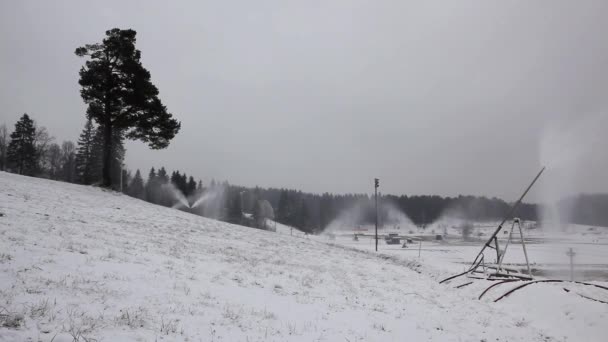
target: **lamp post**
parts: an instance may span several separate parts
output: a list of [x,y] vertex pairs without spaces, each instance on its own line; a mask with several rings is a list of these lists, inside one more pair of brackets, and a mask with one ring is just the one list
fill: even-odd
[[375,197],[375,250],[377,253],[378,249],[378,207],[377,190],[379,186],[379,179],[375,177],[374,181]]

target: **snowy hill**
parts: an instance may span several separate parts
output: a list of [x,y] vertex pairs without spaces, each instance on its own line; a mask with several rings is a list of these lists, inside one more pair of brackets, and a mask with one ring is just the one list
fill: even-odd
[[575,341],[583,333],[586,340],[602,340],[607,334],[608,305],[572,297],[567,303],[572,327],[562,326],[558,334],[547,328],[547,319],[536,319],[547,311],[529,314],[525,304],[530,298],[519,298],[520,306],[476,300],[476,293],[438,284],[436,275],[412,260],[368,252],[326,243],[317,238],[274,233],[232,225],[157,206],[119,194],[94,188],[14,175],[0,172],[0,280],[0,341],[359,341]]

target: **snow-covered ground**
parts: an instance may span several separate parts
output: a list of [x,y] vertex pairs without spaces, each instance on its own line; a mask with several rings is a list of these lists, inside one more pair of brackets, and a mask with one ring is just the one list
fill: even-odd
[[[280,225],[275,233],[226,224],[95,188],[0,173],[0,341],[387,341],[604,341],[608,333],[608,305],[588,300],[562,290],[566,286],[537,285],[516,293],[501,302],[493,303],[493,295],[478,301],[476,296],[488,285],[481,281],[460,289],[454,288],[458,283],[438,284],[438,279],[460,270],[457,263],[433,258],[424,243],[420,261],[416,253],[385,250],[378,255],[362,245],[370,241],[360,240],[361,246],[346,246],[347,237],[330,240],[322,236],[307,236]],[[597,298],[605,294],[568,285],[573,290]]]
[[[564,230],[549,227],[529,229],[530,224],[525,224],[524,233],[529,260],[534,275],[563,279],[570,279],[570,259],[567,253],[571,247],[575,254],[573,259],[575,280],[584,281],[608,281],[608,228],[571,225]],[[409,257],[421,255],[426,263],[449,272],[459,268],[465,269],[474,259],[480,249],[500,223],[479,223],[473,230],[472,237],[464,242],[460,229],[450,227],[441,241],[435,240],[436,232],[444,232],[438,229],[410,227],[406,229],[380,229],[379,234],[397,233],[403,238],[411,238],[413,243],[404,248],[400,245],[388,245],[380,238],[379,251]],[[357,230],[347,230],[333,231],[334,238],[325,233],[325,240],[366,250],[374,250],[373,229],[369,227]],[[513,237],[503,262],[504,267],[526,271],[525,256],[518,231]],[[501,248],[505,247],[512,222],[507,222],[498,236]],[[486,250],[487,261],[492,261],[496,259],[494,250]],[[360,235],[357,242],[353,238],[355,233]]]
[[[608,335],[608,304],[590,302],[581,298],[578,294],[608,302],[608,291],[586,286],[563,283],[533,285],[508,297],[496,305],[505,307],[512,313],[521,312],[526,322],[545,329],[567,341],[605,341]],[[574,252],[574,280],[608,286],[608,228],[571,225],[565,229],[542,228],[524,229],[525,240],[532,271],[536,279],[570,279],[570,264],[567,252],[571,247]],[[380,253],[406,260],[418,260],[422,273],[438,275],[438,279],[466,271],[482,246],[497,227],[497,223],[477,223],[472,238],[464,242],[460,229],[450,227],[441,241],[435,240],[436,232],[444,232],[432,227],[424,229],[413,227],[397,229],[390,227],[378,230],[380,236],[394,232],[413,241],[404,248],[400,245],[388,245],[381,238],[378,247]],[[356,230],[339,230],[317,237],[327,242],[368,251],[374,251],[373,227],[364,227]],[[526,273],[525,258],[519,235],[515,233],[503,262],[504,266]],[[459,290],[476,298],[494,282],[461,277],[450,282],[448,286],[453,287],[472,282]],[[483,301],[490,302],[521,283],[498,285],[487,293]],[[511,229],[510,221],[499,234],[499,244],[504,248],[508,235],[503,232]],[[495,257],[494,250],[487,250],[486,257],[490,260]],[[359,235],[357,241],[353,238],[355,233]]]

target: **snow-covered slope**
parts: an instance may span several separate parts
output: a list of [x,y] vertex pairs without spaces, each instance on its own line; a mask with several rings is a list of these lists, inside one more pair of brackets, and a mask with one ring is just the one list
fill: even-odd
[[[524,310],[508,310],[509,306],[475,300],[473,293],[438,284],[435,278],[420,270],[417,262],[325,243],[316,239],[269,232],[222,223],[95,188],[19,176],[0,172],[0,278],[0,341],[211,341],[542,341],[567,339],[531,323]],[[601,315],[605,304],[589,302]],[[576,325],[569,340],[576,340]]]

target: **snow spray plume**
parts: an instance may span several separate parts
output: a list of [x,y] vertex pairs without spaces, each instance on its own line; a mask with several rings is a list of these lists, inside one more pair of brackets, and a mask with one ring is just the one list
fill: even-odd
[[206,217],[217,219],[221,218],[223,214],[224,209],[225,195],[225,187],[222,185],[215,185],[206,189],[205,189],[193,203],[191,207],[193,211],[194,211]]
[[352,230],[358,228],[364,220],[367,212],[367,200],[360,200],[349,208],[341,211],[336,218],[329,223],[325,228],[324,233],[327,233],[339,230]]
[[172,183],[161,184],[161,201],[168,203],[173,203],[172,208],[189,208],[190,206],[187,199],[180,190],[175,187]]
[[463,212],[460,208],[446,208],[437,219],[427,226],[427,230],[434,231],[438,234],[443,234],[441,235],[447,236],[449,231],[452,229],[457,229],[460,235],[462,230],[461,228],[468,224],[467,214]]
[[383,201],[380,206],[379,211],[381,212],[384,219],[383,222],[386,225],[399,226],[400,228],[404,228],[409,229],[415,227],[411,219],[404,213],[393,203],[389,201]]
[[[601,152],[606,143],[605,129],[608,125],[608,115],[589,115],[582,118],[564,119],[555,122],[545,127],[541,137],[539,151],[541,163],[547,166],[548,171],[541,185],[541,195],[542,207],[540,215],[544,226],[555,228],[564,227],[572,220],[572,207],[577,203],[565,203],[561,201],[579,192],[586,177],[582,176],[585,169],[593,169],[593,164],[597,165],[601,158],[606,158],[606,154]],[[595,149],[596,154],[592,155]]]
[[[373,226],[373,218],[375,214],[375,206],[373,200],[365,199],[361,199],[349,208],[342,211],[326,228],[323,232],[332,232],[338,230],[354,230],[365,226],[369,227]],[[378,204],[379,228],[385,225],[392,227],[409,228],[414,226],[410,218],[398,208],[395,204],[390,201],[379,198]]]

